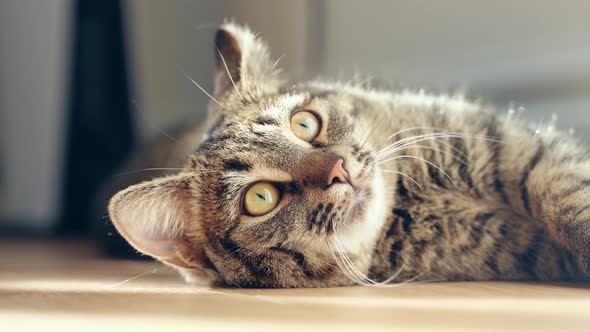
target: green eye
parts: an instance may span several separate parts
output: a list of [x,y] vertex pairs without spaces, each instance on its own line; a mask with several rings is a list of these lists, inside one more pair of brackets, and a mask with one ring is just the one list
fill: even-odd
[[320,122],[317,116],[311,112],[305,111],[301,111],[294,114],[291,118],[291,128],[294,134],[299,138],[307,142],[310,142],[316,138],[319,133],[320,129]]
[[250,187],[246,193],[244,199],[244,208],[248,214],[255,216],[263,215],[273,210],[278,205],[280,198],[279,190],[273,184],[266,182],[259,182]]

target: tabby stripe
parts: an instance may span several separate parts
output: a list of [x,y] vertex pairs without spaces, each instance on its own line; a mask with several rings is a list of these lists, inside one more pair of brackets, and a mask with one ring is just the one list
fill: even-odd
[[565,198],[585,189],[590,187],[590,180],[583,180],[577,185],[571,188],[560,194],[559,195],[560,198]]
[[[488,145],[491,155],[491,160],[493,164],[492,174],[494,182],[494,189],[504,203],[509,204],[508,196],[501,176],[500,165],[501,160],[502,146],[499,142],[493,141],[489,141]],[[488,124],[487,136],[492,138],[498,141],[502,141],[502,135],[498,131],[496,118],[492,118]]]
[[333,220],[337,213],[335,212],[331,214],[328,220],[326,228],[326,234],[331,234],[333,231]]
[[285,254],[291,257],[301,269],[303,272],[307,277],[313,277],[314,273],[309,268],[306,263],[306,259],[304,254],[298,251],[289,249],[286,249],[279,246],[274,247],[270,248],[271,250],[280,253]]
[[470,233],[470,237],[474,242],[472,246],[469,246],[473,249],[479,246],[483,237],[483,230],[487,221],[495,215],[492,213],[485,213],[477,215],[474,219],[474,223]]
[[275,119],[268,117],[261,117],[253,121],[257,124],[262,125],[266,125],[279,126],[279,124]]
[[406,187],[405,187],[403,179],[401,175],[398,175],[397,184],[397,189],[398,195],[401,199],[401,201],[404,201],[409,198],[409,193]]
[[486,262],[491,271],[497,276],[499,276],[501,272],[498,266],[498,260],[499,260],[498,256],[504,248],[504,244],[507,240],[506,238],[508,235],[508,226],[503,222],[498,228],[499,237],[495,239],[492,250],[487,259],[486,258]]
[[323,204],[320,203],[314,210],[311,215],[309,219],[308,228],[308,230],[312,230],[313,226],[317,223],[317,217],[319,213],[323,208]]
[[333,233],[333,223],[332,219],[330,219],[327,225],[326,230],[326,234],[329,235]]
[[573,216],[574,221],[577,221],[580,216],[585,212],[590,209],[590,206],[585,206],[578,210],[578,212]]
[[393,212],[394,214],[402,218],[403,220],[402,226],[404,231],[404,232],[409,233],[410,227],[410,226],[414,221],[408,210],[404,209],[393,208]]
[[538,253],[541,244],[543,240],[543,235],[538,231],[533,238],[532,242],[527,250],[523,253],[517,255],[517,259],[521,264],[523,269],[528,275],[532,277],[536,277],[536,266],[538,258]]
[[398,260],[401,254],[402,248],[403,250],[403,243],[400,239],[400,241],[397,241],[392,244],[390,253],[389,258],[390,263],[392,268],[396,268],[399,264]]
[[225,161],[223,166],[225,171],[249,171],[251,168],[251,166],[245,163],[238,160],[227,160],[229,161]]
[[532,212],[530,206],[528,189],[527,184],[530,174],[542,158],[544,152],[542,147],[539,147],[537,151],[529,163],[524,169],[520,183],[521,191],[521,197],[523,205],[530,216],[532,216]]
[[222,239],[220,239],[220,243],[225,251],[238,260],[250,273],[254,278],[258,279],[262,279],[270,276],[270,272],[266,269],[260,267],[259,265],[264,261],[264,257],[260,256],[255,256],[249,257],[245,255],[240,246],[231,239],[231,234],[238,224],[228,230]]
[[[459,175],[462,180],[467,184],[469,188],[473,188],[473,180],[470,174],[469,169],[469,162],[467,159],[463,161],[465,162],[460,162],[459,169]],[[452,138],[453,147],[454,145],[458,149],[461,154],[468,158],[466,147],[464,140],[457,138]]]
[[399,225],[398,218],[394,218],[385,236],[387,238],[389,238],[398,233],[399,227]]
[[323,228],[327,218],[332,209],[333,209],[334,205],[333,203],[329,203],[324,210],[321,216],[321,217],[318,221],[318,227],[317,232],[320,233]]
[[437,169],[433,166],[429,164],[427,166],[429,175],[434,183],[438,186],[442,188],[447,188],[446,184],[443,181],[440,175],[440,173],[438,169]]
[[494,244],[492,251],[485,260],[487,265],[495,276],[496,276],[500,275],[500,271],[498,265],[498,256],[501,251],[503,247],[500,241],[500,239],[496,239],[496,241]]

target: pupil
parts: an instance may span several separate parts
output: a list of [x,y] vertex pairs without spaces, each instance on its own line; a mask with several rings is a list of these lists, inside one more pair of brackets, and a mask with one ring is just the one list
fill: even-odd
[[307,124],[303,123],[299,123],[299,125],[307,129],[308,128]]
[[258,193],[256,193],[256,195],[259,199],[264,200],[266,200],[264,196],[262,194]]

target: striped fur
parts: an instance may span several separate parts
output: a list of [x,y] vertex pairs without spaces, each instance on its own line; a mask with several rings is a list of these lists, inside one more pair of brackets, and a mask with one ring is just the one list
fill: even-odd
[[[138,250],[181,268],[184,275],[209,275],[219,284],[243,287],[321,287],[359,284],[380,285],[381,280],[396,283],[411,280],[585,280],[590,272],[590,160],[584,149],[572,138],[557,132],[534,133],[520,120],[496,116],[492,108],[458,96],[430,95],[420,91],[380,92],[352,84],[317,81],[284,86],[265,45],[246,28],[231,24],[223,26],[216,39],[217,56],[216,89],[210,106],[211,113],[202,143],[194,141],[196,129],[187,130],[179,139],[191,143],[170,149],[191,149],[191,156],[179,173],[133,186],[112,197],[109,212],[116,227]],[[283,195],[278,207],[266,215],[254,217],[243,214],[240,200],[248,185],[259,180],[277,182]],[[322,129],[312,145],[296,138],[290,129],[290,114],[299,109],[312,110],[322,119]],[[356,188],[347,185],[319,186],[317,179],[325,172],[328,158],[342,158]],[[162,242],[167,250],[153,247]]]

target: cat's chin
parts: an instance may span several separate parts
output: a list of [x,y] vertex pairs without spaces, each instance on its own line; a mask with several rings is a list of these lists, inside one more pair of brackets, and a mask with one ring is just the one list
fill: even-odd
[[371,248],[377,235],[385,222],[387,206],[385,199],[386,195],[381,176],[377,175],[363,185],[358,185],[355,189],[351,200],[346,224],[341,226],[341,238],[344,248],[348,251],[354,253],[359,253],[367,248]]

